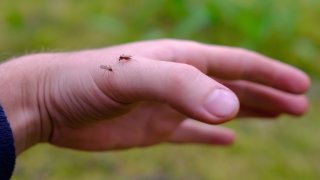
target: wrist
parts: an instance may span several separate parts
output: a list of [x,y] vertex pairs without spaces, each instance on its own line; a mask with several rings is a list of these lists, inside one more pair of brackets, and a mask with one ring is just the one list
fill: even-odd
[[42,137],[42,128],[39,110],[37,95],[38,88],[37,76],[35,76],[37,69],[35,68],[30,68],[34,62],[29,62],[23,57],[21,58],[15,59],[7,62],[0,65],[0,103],[6,115],[11,128],[13,133],[16,151],[17,155],[32,146],[41,141]]

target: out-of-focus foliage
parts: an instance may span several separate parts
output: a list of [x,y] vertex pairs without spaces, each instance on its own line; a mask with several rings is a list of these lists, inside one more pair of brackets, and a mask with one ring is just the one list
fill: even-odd
[[70,50],[105,46],[113,44],[146,39],[161,38],[179,38],[190,39],[210,43],[242,47],[254,50],[302,68],[314,76],[320,77],[320,63],[316,63],[320,56],[320,35],[318,17],[320,17],[320,0],[264,0],[225,0],[221,1],[209,0],[127,0],[118,1],[94,0],[90,1],[80,0],[72,0],[66,1],[62,0],[48,1],[35,0],[23,1],[15,1],[3,0],[0,4],[0,46],[2,59],[17,54],[42,51]]
[[[18,55],[42,51],[65,51],[100,47],[139,40],[159,38],[179,38],[195,40],[207,43],[241,47],[251,49],[301,68],[316,79],[320,77],[320,63],[317,62],[320,56],[320,0],[116,0],[25,0],[0,0],[0,61]],[[310,95],[312,99],[311,110],[309,114],[298,121],[285,117],[276,122],[247,121],[243,120],[235,121],[227,125],[238,133],[238,141],[234,146],[227,148],[183,146],[163,146],[140,150],[135,150],[97,154],[84,153],[62,150],[46,146],[42,146],[29,150],[18,159],[17,167],[13,179],[166,179],[259,179],[263,180],[276,179],[320,179],[320,172],[319,113],[320,99],[318,94],[320,85],[315,84]]]

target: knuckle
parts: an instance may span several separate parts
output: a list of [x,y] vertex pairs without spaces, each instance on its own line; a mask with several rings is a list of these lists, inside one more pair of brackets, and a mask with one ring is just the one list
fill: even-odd
[[241,55],[249,53],[250,51],[247,49],[239,47],[234,47],[236,48],[233,48],[236,53],[239,54],[243,54]]
[[158,58],[171,61],[175,61],[177,57],[178,53],[177,54],[178,46],[176,45],[177,43],[177,41],[173,39],[162,39],[155,41],[155,42],[152,49],[151,57],[154,58],[158,59]]
[[200,43],[193,41],[189,40],[171,39],[161,39],[156,41],[155,46],[157,50],[156,51],[156,57],[165,57],[163,58],[174,62],[182,62],[180,61],[186,62],[191,57],[187,57],[186,54],[190,54],[187,52],[190,51],[192,49],[199,49],[202,47]]
[[232,48],[232,53],[229,54],[229,57],[231,61],[236,63],[237,65],[238,63],[238,78],[246,78],[250,76],[251,76],[249,65],[253,64],[251,62],[253,59],[253,52],[244,48]]
[[243,48],[234,48],[235,56],[237,57],[241,60],[252,60],[261,59],[259,54],[247,49]]
[[240,55],[246,55],[251,53],[251,51],[245,48],[239,47],[232,47],[232,48],[235,53],[235,54]]
[[167,38],[163,39],[160,39],[156,41],[158,43],[164,46],[171,47],[175,46],[179,41],[180,40],[174,39]]

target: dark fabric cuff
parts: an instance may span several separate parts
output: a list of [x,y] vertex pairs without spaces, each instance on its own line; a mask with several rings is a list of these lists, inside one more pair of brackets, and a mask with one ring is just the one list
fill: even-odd
[[14,169],[16,158],[14,143],[14,140],[12,131],[6,117],[2,107],[0,106],[0,179],[3,180],[7,180],[11,178]]

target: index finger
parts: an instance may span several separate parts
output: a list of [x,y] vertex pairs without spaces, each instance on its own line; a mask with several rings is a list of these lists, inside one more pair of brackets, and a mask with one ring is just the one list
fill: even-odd
[[190,41],[172,40],[159,41],[166,48],[165,53],[156,53],[154,58],[193,65],[205,73],[219,78],[231,80],[246,80],[259,83],[292,93],[298,94],[303,93],[309,88],[310,80],[306,74],[294,67],[245,49],[220,46],[214,46]]

